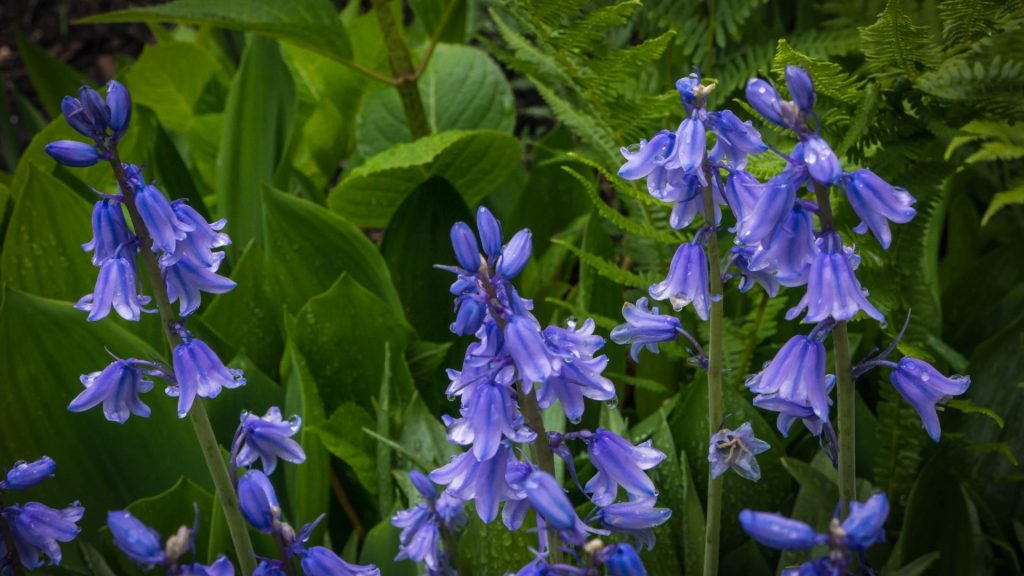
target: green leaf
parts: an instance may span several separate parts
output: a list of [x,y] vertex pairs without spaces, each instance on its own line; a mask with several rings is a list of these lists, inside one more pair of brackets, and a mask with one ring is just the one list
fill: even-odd
[[[672,576],[684,573],[685,557],[687,551],[684,546],[688,529],[693,527],[687,525],[689,519],[686,506],[687,480],[683,475],[683,464],[679,459],[679,452],[676,447],[664,412],[659,410],[660,421],[651,438],[654,447],[665,453],[667,457],[653,472],[652,477],[660,495],[658,505],[673,510],[673,516],[664,524],[654,529],[658,545],[652,550],[644,553],[643,557],[649,560],[645,563],[651,576],[659,575]],[[639,439],[629,438],[632,442]]]
[[173,42],[146,45],[139,59],[130,69],[125,80],[134,104],[148,107],[154,111],[162,125],[175,132],[185,133],[193,124],[197,106],[210,83],[222,84],[221,92],[225,90],[227,81],[220,67],[207,50],[194,43]]
[[295,93],[290,74],[282,59],[280,48],[276,42],[265,38],[250,38],[246,46],[239,69],[232,83],[225,110],[223,135],[217,157],[217,177],[216,196],[218,213],[230,221],[233,243],[231,253],[237,255],[251,239],[262,239],[264,210],[261,188],[265,184],[272,182],[276,166],[284,151],[294,111]]
[[937,551],[925,554],[908,563],[899,569],[891,572],[890,576],[919,576],[926,573],[933,563],[941,558],[941,553]]
[[[834,507],[838,499],[838,485],[823,474],[804,461],[786,457],[781,459],[782,465],[800,486],[791,512],[789,517],[803,521],[819,531],[825,531],[832,517]],[[801,564],[818,555],[810,550],[798,550],[796,551],[783,551],[779,563],[780,568]]]
[[462,0],[410,0],[408,4],[428,35],[433,34],[441,26],[447,12],[448,20],[441,32],[440,41],[454,43],[462,43],[466,41],[467,16],[468,8],[472,3]]
[[990,419],[994,422],[1001,428],[1005,428],[1005,423],[1002,417],[994,410],[990,408],[976,405],[969,399],[953,399],[946,402],[945,406],[964,413],[971,414],[976,414],[984,416]]
[[468,205],[475,205],[507,178],[518,164],[521,152],[518,141],[509,134],[491,130],[474,131],[450,131],[425,137],[411,143],[399,144],[370,158],[336,186],[328,196],[328,204],[331,209],[344,215],[356,224],[363,227],[383,227],[411,191],[432,176],[440,176],[452,184],[459,192]]
[[[400,444],[411,454],[415,454],[417,459],[426,459],[422,464],[429,464],[432,468],[420,470],[425,473],[448,462],[450,458],[459,452],[459,448],[448,441],[446,429],[439,418],[430,412],[420,396],[416,394],[409,405],[402,420],[403,424],[400,437]],[[418,466],[422,463],[414,461]]]
[[325,448],[348,465],[353,471],[365,489],[371,494],[379,494],[378,476],[376,464],[376,442],[363,432],[364,428],[375,428],[374,419],[366,409],[352,402],[345,402],[338,406],[329,419],[315,428],[309,428],[318,434]]
[[683,495],[683,507],[681,513],[682,517],[683,531],[684,565],[686,574],[696,574],[701,571],[704,563],[704,544],[706,537],[706,525],[705,516],[695,482],[692,477],[692,472],[688,462],[687,454],[684,450],[679,456],[680,468],[680,476],[684,484],[680,489]]
[[87,79],[72,67],[57,59],[44,50],[33,43],[18,31],[16,38],[18,53],[27,72],[41,104],[48,115],[52,118],[61,119],[61,102],[64,96],[72,96],[77,97],[78,90]]
[[302,418],[302,426],[296,439],[302,446],[307,457],[301,466],[290,466],[285,468],[285,475],[292,515],[298,525],[311,521],[328,509],[329,495],[330,460],[319,434],[315,432],[327,419],[316,386],[305,359],[290,340],[286,345],[280,371],[285,390],[285,411],[286,415],[297,414]]
[[[30,173],[21,199],[16,201],[4,242],[0,272],[9,286],[41,296],[75,302],[83,295],[92,292],[98,271],[90,262],[90,254],[83,251],[80,245],[93,237],[90,223],[92,208],[62,182],[34,165],[29,165]],[[86,314],[82,314],[79,319],[84,322]]]
[[[515,102],[511,88],[503,72],[483,50],[469,46],[438,44],[427,67],[417,83],[431,132],[435,134],[453,130],[493,130],[511,133],[515,124]],[[396,144],[413,140],[406,121],[397,88],[382,85],[368,93],[359,118],[357,130],[358,151],[367,158],[383,151]]]
[[346,273],[354,280],[385,302],[394,313],[402,317],[401,303],[392,282],[385,261],[370,240],[357,228],[344,218],[317,205],[266,187],[262,196],[267,209],[265,267],[268,273],[271,291],[277,301],[291,311],[298,310],[309,298],[330,288],[342,273]]
[[[380,382],[379,393],[377,397],[378,406],[376,414],[376,431],[379,436],[390,439],[390,407],[392,376],[391,367],[391,348],[389,342],[384,342],[384,357]],[[391,476],[392,462],[392,455],[389,446],[383,443],[378,443],[376,447],[376,459],[377,485],[379,489],[378,510],[391,510],[393,503],[393,485]]]
[[471,508],[466,511],[469,518],[467,526],[463,531],[459,543],[461,570],[476,575],[504,574],[512,567],[522,567],[533,558],[529,547],[536,547],[537,535],[528,533],[530,521],[518,531],[510,531],[500,522],[483,523]]
[[572,244],[556,239],[552,239],[553,244],[566,247],[579,258],[582,263],[591,268],[599,274],[623,286],[638,288],[647,288],[654,282],[651,277],[626,270],[619,267],[616,263],[595,255],[584,252]]
[[601,197],[598,191],[596,183],[568,167],[561,168],[574,177],[585,189],[589,198],[600,215],[625,232],[635,235],[652,238],[664,243],[676,245],[681,239],[673,234],[655,229],[651,225],[631,220],[607,204]]
[[[182,475],[206,483],[208,476],[189,424],[176,418],[175,401],[157,390],[143,397],[153,410],[150,419],[132,417],[123,426],[105,420],[100,407],[84,413],[69,413],[65,407],[82,390],[78,376],[101,369],[111,361],[106,349],[122,358],[159,359],[157,352],[133,335],[112,322],[89,323],[68,303],[35,297],[7,287],[0,313],[0,400],[0,405],[12,407],[0,421],[0,434],[5,439],[0,448],[0,461],[7,462],[49,455],[57,462],[57,480],[47,482],[34,489],[33,497],[49,503],[63,503],[86,498],[91,511],[117,510],[127,502],[165,489],[167,479]],[[85,516],[83,524],[88,531],[96,528],[104,521],[102,512]]]
[[1013,205],[1017,205],[1024,204],[1024,182],[1021,183],[1006,191],[1000,192],[994,195],[981,220],[982,226],[987,225],[992,218],[1005,207]]
[[[374,294],[355,281],[352,275],[345,274],[327,291],[311,299],[295,316],[286,319],[287,333],[307,360],[313,378],[317,384],[327,410],[333,413],[336,407],[343,402],[355,402],[369,410],[373,407],[373,397],[377,394],[376,386],[366,384],[381,382],[385,343],[389,342],[397,362],[400,358],[413,331],[397,313]],[[411,396],[411,378],[406,370],[400,374],[396,372],[396,381],[393,386],[395,396],[403,405]]]
[[448,232],[456,221],[472,222],[471,213],[456,190],[445,180],[435,177],[418,186],[399,207],[388,226],[380,250],[387,264],[407,317],[421,338],[433,341],[442,341],[450,338],[449,324],[455,319],[450,307],[437,305],[438,299],[447,297],[448,287],[455,278],[451,273],[437,269],[432,265],[453,262],[453,255]]
[[382,574],[401,576],[415,576],[420,573],[416,563],[409,560],[396,561],[394,557],[399,547],[399,538],[400,530],[392,525],[390,519],[386,519],[369,530],[359,557],[359,563],[364,565],[369,564],[375,564]]
[[860,28],[861,45],[870,70],[885,74],[892,73],[897,70],[911,78],[915,78],[922,68],[930,67],[935,64],[938,56],[937,48],[929,27],[915,25],[910,17],[903,12],[899,0],[889,0],[875,23],[868,27]]
[[345,30],[330,2],[326,0],[293,0],[283,3],[276,0],[248,0],[242,3],[235,0],[175,0],[160,5],[120,10],[88,17],[79,22],[85,23],[172,22],[181,24],[208,25],[230,29],[250,31],[292,43],[337,59],[348,59],[351,55],[351,50]]

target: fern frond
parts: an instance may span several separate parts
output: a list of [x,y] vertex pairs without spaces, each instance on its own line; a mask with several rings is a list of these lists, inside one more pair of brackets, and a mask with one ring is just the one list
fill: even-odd
[[814,78],[815,89],[818,93],[851,105],[860,101],[862,88],[864,81],[854,77],[843,71],[839,65],[828,61],[812,58],[795,50],[785,39],[781,39],[778,43],[775,57],[772,64],[772,72],[781,76],[788,65],[800,65]]
[[918,76],[922,70],[934,67],[938,58],[938,52],[928,27],[915,25],[911,19],[902,11],[899,0],[889,0],[884,11],[880,13],[876,22],[868,27],[860,28],[861,45],[867,61],[869,69],[877,73],[888,74],[897,71],[912,79]]
[[618,4],[602,7],[592,11],[584,17],[576,21],[563,30],[555,34],[554,39],[563,49],[579,53],[583,53],[591,51],[595,45],[605,39],[610,29],[625,24],[634,11],[641,3],[636,0],[628,0]]
[[598,192],[597,187],[594,182],[580,174],[571,168],[563,166],[562,169],[568,173],[581,183],[591,201],[597,209],[599,214],[615,226],[627,233],[649,238],[661,242],[669,244],[679,244],[679,239],[668,233],[655,229],[644,223],[637,222],[628,218],[614,209],[602,200]]
[[580,262],[592,268],[600,275],[620,285],[629,287],[646,289],[656,281],[653,277],[628,271],[620,267],[617,263],[584,251],[573,244],[553,237],[552,243],[563,246],[579,258]]

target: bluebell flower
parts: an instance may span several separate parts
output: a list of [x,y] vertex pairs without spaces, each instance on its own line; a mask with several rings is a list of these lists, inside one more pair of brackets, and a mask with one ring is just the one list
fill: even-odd
[[252,575],[253,576],[287,576],[281,561],[277,560],[261,560]]
[[[105,125],[102,118],[95,118],[88,113],[79,98],[75,98],[71,96],[66,96],[62,99],[61,106],[61,110],[66,122],[75,130],[84,136],[98,140],[102,138],[106,129]],[[83,89],[91,90],[84,86]]]
[[517,232],[502,249],[496,264],[496,271],[503,279],[512,279],[520,273],[530,258],[532,251],[532,232],[528,229],[524,229]]
[[161,258],[161,263],[165,265],[172,264],[184,258],[188,258],[201,267],[210,268],[216,266],[224,256],[214,253],[214,249],[226,246],[231,243],[230,237],[221,231],[227,223],[226,219],[221,219],[211,223],[207,222],[203,216],[183,200],[176,200],[171,203],[172,209],[180,221],[193,228],[184,239],[176,242],[174,253],[165,253]]
[[477,228],[479,233],[481,244],[485,254],[489,259],[496,258],[501,252],[503,241],[503,235],[500,223],[486,207],[480,206],[477,212]]
[[782,98],[771,84],[762,79],[755,78],[749,80],[746,86],[745,93],[747,100],[754,109],[763,117],[767,120],[779,126],[786,126],[782,110]]
[[68,140],[61,140],[44,145],[44,151],[58,162],[64,165],[72,167],[87,167],[95,165],[101,158],[99,151],[92,145],[80,142]]
[[828,185],[837,183],[842,175],[842,169],[838,159],[827,142],[822,138],[815,136],[809,136],[795,147],[792,155],[802,160],[811,176],[816,182]]
[[723,194],[726,202],[732,212],[737,225],[729,230],[737,233],[740,224],[748,214],[755,210],[758,202],[761,198],[763,191],[761,184],[753,175],[746,171],[737,169],[738,170],[730,170],[726,178],[725,187]]
[[475,500],[477,514],[486,524],[496,519],[500,503],[509,497],[511,490],[505,479],[506,470],[510,460],[515,461],[510,449],[503,445],[497,451],[493,457],[482,461],[476,459],[472,452],[466,452],[456,456],[447,464],[431,472],[428,476],[433,482],[448,486],[447,490],[461,501]]
[[613,531],[633,537],[641,549],[653,549],[655,542],[654,528],[666,522],[671,516],[672,511],[667,508],[655,508],[655,497],[649,496],[611,504],[598,508],[594,514],[595,519],[603,526]]
[[679,246],[672,259],[666,279],[651,286],[648,292],[653,300],[668,300],[677,312],[690,303],[699,318],[706,321],[710,307],[710,286],[708,276],[708,263],[703,247],[698,244],[684,243]]
[[476,333],[482,325],[487,311],[487,307],[485,302],[481,301],[477,294],[469,294],[460,296],[456,300],[456,319],[449,327],[452,333],[459,335],[471,335]]
[[859,234],[863,234],[870,230],[884,249],[888,249],[892,241],[889,221],[897,223],[907,223],[915,217],[916,211],[912,206],[916,201],[905,189],[892,186],[869,170],[861,169],[844,175],[838,183],[861,222],[854,230]]
[[134,201],[139,214],[152,240],[152,251],[157,252],[174,253],[177,242],[185,240],[188,233],[195,230],[194,226],[181,220],[163,193],[153,185],[147,185],[141,180],[142,176],[134,166],[129,166],[126,171],[129,182],[133,184]]
[[806,284],[811,266],[817,254],[812,218],[810,212],[796,204],[782,219],[772,235],[762,241],[751,255],[749,261],[749,268],[753,271],[770,271],[777,282],[783,286],[792,287]]
[[210,347],[202,341],[186,335],[173,351],[173,365],[176,382],[166,389],[167,395],[179,398],[178,407],[179,418],[187,415],[197,395],[206,398],[215,398],[223,388],[234,388],[244,385],[246,381],[241,370],[227,368]]
[[593,319],[586,319],[580,328],[576,327],[575,321],[570,321],[567,328],[548,326],[543,333],[555,361],[554,372],[540,389],[538,397],[539,406],[543,409],[550,407],[556,399],[560,401],[566,416],[571,422],[579,422],[584,410],[583,397],[598,401],[609,401],[616,397],[614,383],[601,374],[609,363],[606,355],[594,356],[604,344],[604,338],[594,335],[595,325]]
[[770,238],[782,224],[796,202],[796,191],[799,186],[794,186],[793,175],[799,173],[798,169],[788,168],[762,185],[756,185],[743,172],[735,173],[729,179],[739,176],[740,180],[733,188],[727,196],[734,211],[737,215],[737,239],[742,244],[756,244]]
[[110,122],[110,112],[103,99],[98,92],[83,84],[78,93],[80,103],[83,110],[83,114],[88,118],[91,125],[98,133],[93,135],[85,134],[84,135],[96,137],[102,137],[102,136]]
[[647,572],[636,550],[629,543],[621,543],[610,546],[607,546],[600,551],[600,561],[604,566],[606,570],[607,576],[646,576]]
[[129,124],[131,116],[131,100],[130,95],[126,88],[120,83],[115,80],[110,80],[107,85],[107,94],[106,103],[110,118],[109,121],[109,126],[112,131],[115,140],[119,139],[125,132]]
[[524,487],[527,498],[532,506],[543,519],[546,525],[557,531],[562,541],[575,545],[582,545],[585,541],[587,532],[603,533],[584,524],[575,511],[565,492],[552,475],[537,469],[527,478]]
[[731,168],[742,170],[746,167],[748,155],[761,153],[767,150],[767,146],[763,141],[759,132],[755,129],[750,121],[744,122],[728,109],[708,114],[708,123],[710,128],[717,136],[716,142],[708,156],[708,162],[719,163],[728,158]]
[[679,169],[685,174],[697,177],[703,186],[707,185],[706,177],[703,170],[706,150],[706,129],[702,119],[690,117],[683,120],[676,132],[674,146],[665,165],[669,169]]
[[201,292],[212,294],[222,294],[230,291],[238,285],[232,280],[216,273],[224,253],[216,253],[215,264],[211,267],[206,267],[188,258],[181,259],[169,265],[161,265],[162,273],[166,286],[170,303],[179,302],[179,312],[181,316],[188,316],[195,312],[201,304]]
[[102,403],[105,417],[109,421],[123,424],[132,414],[144,418],[149,417],[151,410],[140,398],[140,394],[148,392],[153,388],[153,382],[143,377],[153,372],[140,368],[151,368],[150,363],[133,359],[116,359],[101,371],[84,374],[80,379],[85,389],[67,406],[70,412],[84,412]]
[[528,390],[532,389],[532,383],[545,382],[552,371],[552,360],[544,340],[539,322],[530,314],[521,311],[512,314],[507,323],[504,331],[505,343],[509,354],[514,361],[519,374],[519,378],[526,386]]
[[457,259],[461,267],[468,272],[475,272],[479,270],[481,265],[481,261],[480,254],[475,235],[467,224],[463,222],[456,222],[452,227],[450,233],[451,240],[455,253]]
[[627,343],[631,345],[630,354],[634,361],[638,361],[638,356],[641,349],[645,348],[655,354],[659,353],[658,343],[673,341],[682,332],[681,321],[675,316],[658,314],[658,307],[650,309],[646,297],[641,297],[635,304],[627,302],[623,305],[622,313],[626,323],[616,326],[611,332],[610,337],[616,343],[621,345]]
[[636,446],[607,429],[599,428],[588,441],[588,454],[594,466],[598,471],[583,488],[597,506],[606,506],[615,501],[620,484],[632,498],[650,497],[656,494],[654,484],[644,471],[648,470],[656,466],[665,459],[666,455],[653,447],[650,440]]
[[45,480],[54,476],[56,469],[56,464],[53,459],[48,456],[44,456],[32,462],[18,461],[7,472],[4,480],[0,481],[0,490],[5,489],[15,491],[21,491],[35,486]]
[[751,269],[751,261],[756,253],[756,249],[749,246],[737,246],[732,249],[732,263],[736,268],[740,276],[739,289],[742,293],[748,292],[755,284],[761,285],[771,299],[776,296],[781,285],[776,276],[770,269]]
[[460,411],[462,418],[450,422],[448,437],[454,443],[462,445],[472,445],[472,452],[478,460],[486,460],[492,458],[498,451],[504,438],[520,443],[532,442],[536,437],[536,433],[525,426],[516,400],[517,394],[516,390],[508,384],[492,380],[462,391],[463,405]]
[[809,114],[812,110],[815,102],[816,96],[811,78],[807,72],[798,66],[791,65],[786,67],[784,72],[788,89],[791,97],[802,113]]
[[885,534],[884,527],[889,511],[889,503],[885,493],[877,493],[864,502],[851,502],[849,515],[841,524],[847,547],[852,550],[863,551],[876,543],[884,541]]
[[287,420],[283,420],[279,408],[272,406],[262,418],[246,411],[242,412],[238,438],[239,446],[235,461],[238,466],[250,466],[258,458],[262,461],[263,469],[266,474],[270,474],[275,470],[278,459],[297,464],[304,462],[306,457],[301,445],[291,439],[301,427],[301,418],[296,415]]
[[827,537],[818,533],[810,526],[804,522],[787,518],[778,514],[743,510],[739,516],[740,523],[745,532],[760,544],[779,550],[798,550],[810,548],[827,542]]
[[107,526],[110,531],[116,546],[133,561],[145,567],[164,564],[167,558],[161,537],[158,532],[135,517],[127,510],[107,512]]
[[817,253],[808,272],[807,291],[798,304],[787,312],[786,319],[791,320],[806,310],[803,322],[819,322],[830,317],[838,321],[849,320],[862,310],[870,317],[880,322],[884,320],[884,315],[867,300],[867,291],[862,288],[854,273],[859,264],[859,257],[855,255],[852,248],[844,247],[836,233],[829,233],[816,241]]
[[76,524],[83,517],[85,509],[76,502],[63,509],[57,509],[35,502],[29,502],[22,505],[16,504],[4,507],[0,512],[7,524],[14,541],[15,550],[22,565],[31,571],[44,565],[44,555],[52,565],[60,565],[62,554],[59,542],[71,542],[81,530]]
[[442,540],[438,518],[436,514],[428,504],[420,504],[410,509],[400,511],[391,518],[392,525],[401,529],[399,537],[399,552],[395,559],[397,561],[408,559],[418,563],[422,562],[431,573],[440,570],[445,560],[441,544]]
[[239,479],[237,487],[240,508],[243,515],[251,526],[257,530],[266,534],[272,534],[280,531],[282,524],[282,511],[274,489],[268,477],[260,470],[250,470]]
[[128,245],[134,238],[128,228],[122,210],[120,197],[106,196],[95,204],[92,216],[93,239],[82,245],[83,250],[93,252],[92,263],[97,266],[109,259],[114,257],[122,247]]
[[361,566],[347,563],[329,549],[321,546],[315,546],[306,551],[301,560],[301,565],[305,576],[380,576],[380,570],[374,565]]
[[705,97],[705,90],[701,82],[701,78],[700,74],[695,72],[676,80],[675,87],[680,96],[685,110],[689,113],[702,104],[702,98]]
[[937,443],[940,439],[941,431],[936,405],[946,402],[952,397],[962,395],[971,384],[970,376],[957,375],[946,377],[932,366],[924,361],[909,357],[903,357],[890,372],[890,381],[903,398],[917,411],[930,438]]
[[745,422],[735,430],[722,429],[712,435],[709,444],[708,460],[711,465],[711,474],[713,478],[718,478],[731,468],[742,477],[755,482],[760,479],[760,469],[755,456],[766,451],[771,447],[768,443],[756,438],[750,422]]
[[[798,335],[789,339],[780,349],[772,360],[766,364],[762,371],[747,380],[746,385],[748,389],[758,395],[754,400],[754,405],[779,412],[786,415],[807,418],[813,417],[822,422],[829,422],[829,402],[828,396],[829,380],[826,374],[826,353],[823,343],[816,337]],[[780,420],[780,431],[786,436],[791,419]]]
[[627,162],[618,170],[618,175],[625,180],[635,180],[649,176],[659,167],[665,164],[674,146],[675,135],[667,130],[662,130],[653,136],[650,141],[642,140],[638,145],[630,147],[623,147],[619,150]]
[[234,568],[231,563],[225,556],[221,555],[211,565],[205,565],[197,563],[181,565],[179,575],[182,576],[234,576]]
[[85,295],[75,304],[75,308],[89,313],[87,321],[97,321],[107,317],[112,309],[125,320],[138,321],[144,306],[150,301],[149,297],[139,294],[139,288],[136,278],[135,262],[122,254],[105,260],[101,265],[93,293]]

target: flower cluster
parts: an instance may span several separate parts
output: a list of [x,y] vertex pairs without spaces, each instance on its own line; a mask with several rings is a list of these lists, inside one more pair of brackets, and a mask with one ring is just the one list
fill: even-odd
[[[0,482],[0,574],[19,573],[21,568],[32,570],[47,564],[59,565],[63,556],[59,542],[70,542],[77,536],[80,530],[76,523],[83,517],[85,510],[77,501],[62,509],[55,509],[37,502],[29,502],[22,504],[6,504],[7,492],[19,492],[33,487],[55,475],[56,464],[48,455],[32,462],[18,461],[8,470]],[[9,543],[13,543],[13,549],[8,548]]]
[[[107,523],[115,545],[131,560],[146,570],[159,566],[164,573],[171,576],[234,576],[234,567],[223,554],[208,566],[195,561],[194,541],[197,534],[197,522],[193,528],[183,525],[163,543],[161,535],[126,510],[108,512]],[[183,562],[182,559],[190,550],[193,554],[192,562]]]
[[866,569],[863,553],[872,546],[885,540],[884,524],[889,512],[889,502],[884,492],[872,496],[864,502],[851,502],[849,515],[841,522],[837,516],[832,519],[827,533],[819,533],[806,523],[772,513],[743,510],[739,517],[741,526],[751,537],[762,545],[781,550],[802,550],[824,545],[829,546],[829,554],[818,558],[798,567],[787,569],[782,573],[797,576],[825,576],[846,574],[856,554],[861,559],[861,573],[874,574]]
[[[548,548],[555,540],[574,550],[587,545],[588,535],[615,532],[631,535],[643,546],[653,546],[652,528],[666,521],[671,511],[656,507],[656,490],[646,472],[666,457],[647,442],[638,446],[605,429],[546,435],[535,427],[540,421],[538,410],[553,408],[557,400],[569,421],[578,423],[584,411],[584,398],[610,402],[616,397],[613,383],[602,374],[609,360],[599,352],[605,341],[596,334],[593,320],[543,328],[531,312],[532,302],[520,296],[512,283],[531,257],[530,230],[521,230],[504,243],[500,224],[485,207],[476,214],[480,242],[467,223],[458,222],[450,231],[458,266],[440,267],[457,275],[450,291],[455,296],[456,320],[450,327],[454,333],[478,338],[468,347],[461,370],[449,370],[448,396],[462,401],[458,417],[445,417],[449,441],[469,449],[425,477],[414,472],[412,479],[424,502],[395,516],[391,522],[402,528],[400,557],[423,563],[432,574],[453,574],[452,559],[443,541],[462,526],[464,504],[472,500],[478,517],[486,523],[495,520],[502,505],[502,521],[509,530],[520,530],[530,510],[535,511],[539,542],[537,559],[520,573],[538,573],[561,548]],[[598,473],[581,489],[594,507],[585,520],[580,518],[564,489],[551,474],[551,452],[563,458],[576,478],[568,442],[583,442]],[[524,457],[526,444],[533,444],[535,461]],[[620,486],[629,499],[617,503]],[[439,495],[434,484],[447,486]],[[528,423],[523,410],[533,410]]]

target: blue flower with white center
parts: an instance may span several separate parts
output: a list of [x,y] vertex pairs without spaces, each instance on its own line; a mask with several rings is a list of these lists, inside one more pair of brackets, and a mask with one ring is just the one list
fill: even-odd
[[748,266],[753,271],[764,271],[771,272],[776,281],[783,286],[794,287],[806,284],[812,263],[817,255],[811,212],[799,205],[795,205],[782,219],[772,235],[759,243],[750,257]]
[[907,223],[915,217],[916,211],[912,206],[916,201],[905,189],[892,186],[870,170],[862,169],[843,175],[838,184],[845,194],[852,208],[861,220],[861,224],[854,229],[858,234],[864,234],[870,230],[885,250],[889,248],[892,238],[888,222]]
[[374,565],[361,566],[348,563],[339,557],[331,550],[322,546],[315,546],[306,551],[302,557],[301,564],[305,576],[380,576],[380,570]]
[[603,526],[613,531],[631,536],[641,549],[653,549],[655,542],[654,528],[666,522],[671,516],[672,511],[667,508],[655,508],[656,499],[654,495],[612,504],[598,508],[592,516]]
[[189,258],[184,258],[168,265],[161,264],[162,274],[166,285],[168,298],[171,303],[178,302],[180,316],[188,316],[195,312],[201,304],[201,294],[205,292],[211,294],[224,294],[235,288],[237,284],[232,280],[216,273],[224,253],[215,253],[215,264],[210,267],[205,267]]
[[0,490],[22,491],[35,486],[45,480],[53,477],[56,470],[56,463],[48,456],[44,456],[32,462],[20,461],[16,462],[6,474],[4,480],[0,481]]
[[930,438],[937,443],[940,439],[941,431],[936,406],[966,392],[971,382],[970,377],[958,375],[946,377],[927,362],[909,357],[904,357],[894,365],[889,377],[892,384],[904,399],[917,411]]
[[121,206],[121,198],[114,196],[106,196],[96,203],[92,215],[93,239],[82,245],[83,250],[93,252],[92,261],[94,265],[99,266],[108,259],[115,257],[119,250],[133,241],[134,237],[129,230]]
[[75,308],[89,313],[87,321],[97,321],[107,317],[112,309],[121,317],[129,321],[139,321],[143,306],[149,303],[150,298],[139,293],[134,258],[130,259],[125,255],[126,251],[133,257],[135,248],[123,248],[118,255],[107,259],[101,265],[93,293],[85,295],[75,304]]
[[695,243],[683,243],[679,247],[672,259],[666,279],[651,286],[649,292],[651,298],[658,301],[669,300],[674,310],[679,311],[684,307],[691,304],[697,316],[703,320],[707,319],[711,301],[709,293],[710,289],[707,258],[702,246]]
[[234,568],[231,563],[225,556],[221,555],[211,565],[205,565],[197,563],[184,565],[180,567],[180,576],[234,576]]
[[221,231],[226,225],[226,219],[221,219],[211,223],[207,222],[203,216],[183,200],[176,200],[171,203],[172,209],[180,221],[194,229],[182,240],[177,242],[173,253],[165,253],[161,258],[161,264],[170,265],[184,258],[189,259],[201,267],[211,268],[217,266],[223,258],[222,254],[216,253],[212,250],[230,245],[231,241],[229,236]]
[[594,356],[604,344],[604,339],[594,335],[595,325],[593,319],[588,319],[577,329],[574,321],[570,321],[567,328],[548,326],[543,333],[555,360],[555,370],[539,391],[538,402],[542,409],[550,407],[556,399],[560,401],[567,418],[574,423],[579,422],[584,410],[584,397],[599,401],[611,401],[617,396],[613,382],[601,374],[609,363],[606,355]]
[[756,438],[750,422],[746,422],[734,431],[723,428],[710,437],[708,460],[711,465],[711,474],[713,478],[718,478],[731,468],[742,477],[755,482],[760,479],[760,469],[755,456],[766,451],[771,447],[768,443]]
[[604,428],[599,428],[588,440],[588,454],[594,466],[598,471],[583,489],[597,506],[607,506],[616,500],[619,485],[633,498],[651,497],[656,495],[654,484],[645,472],[661,463],[667,457],[664,453],[654,448],[650,440],[636,446],[614,433]]
[[160,373],[152,363],[134,359],[116,359],[101,371],[81,375],[81,382],[85,388],[68,406],[70,412],[82,412],[102,404],[104,415],[109,421],[123,424],[132,414],[144,418],[149,417],[151,410],[141,399],[140,395],[153,389],[153,382],[145,378],[146,375],[156,375]]
[[682,333],[681,321],[675,316],[658,314],[658,307],[649,308],[647,298],[642,296],[635,304],[627,302],[623,305],[622,313],[626,323],[615,327],[611,332],[610,337],[617,344],[631,344],[630,356],[637,363],[640,350],[645,348],[655,354],[659,353],[658,344],[673,341]]
[[261,460],[264,472],[269,475],[275,470],[278,459],[297,464],[304,462],[306,456],[301,446],[290,438],[296,434],[301,425],[301,418],[296,415],[284,421],[278,407],[271,407],[262,418],[246,411],[242,411],[240,424],[234,444],[238,446],[234,458],[236,466],[249,466],[255,462],[257,458]]
[[816,240],[816,255],[808,272],[807,291],[798,304],[787,312],[786,319],[791,320],[807,310],[803,322],[821,322],[829,317],[837,321],[850,320],[861,310],[870,317],[880,322],[884,321],[884,315],[867,300],[867,291],[862,288],[854,273],[859,264],[859,257],[855,255],[853,249],[842,245],[840,238],[833,231]]
[[182,418],[187,415],[197,395],[204,398],[213,398],[220,394],[222,388],[234,388],[244,385],[246,381],[241,370],[227,368],[208,345],[186,333],[173,352],[173,363],[175,383],[166,389],[166,393],[170,396],[178,398],[178,415]]
[[279,532],[283,523],[282,516],[282,511],[274,489],[268,477],[260,470],[249,470],[238,482],[237,489],[240,509],[247,522],[255,529],[266,534],[273,534]]
[[647,572],[636,550],[629,543],[621,543],[603,548],[599,554],[599,560],[606,570],[607,576],[646,576]]
[[0,510],[0,516],[7,524],[14,542],[15,550],[22,566],[30,570],[43,566],[46,561],[54,565],[60,565],[62,554],[59,543],[73,541],[80,531],[76,523],[83,517],[85,510],[77,501],[62,509],[55,509],[37,502],[29,502],[21,505],[17,504],[7,506]]
[[798,335],[789,339],[762,371],[747,380],[746,387],[757,395],[754,400],[755,406],[779,412],[779,430],[785,437],[795,417],[810,421],[809,429],[816,434],[820,433],[821,423],[828,422],[830,401],[828,395],[832,378],[826,375],[826,353],[818,332],[808,336]]
[[108,512],[107,519],[107,526],[113,536],[114,544],[127,556],[136,563],[146,568],[158,565],[163,565],[167,559],[166,553],[159,533],[139,520],[126,510]]

